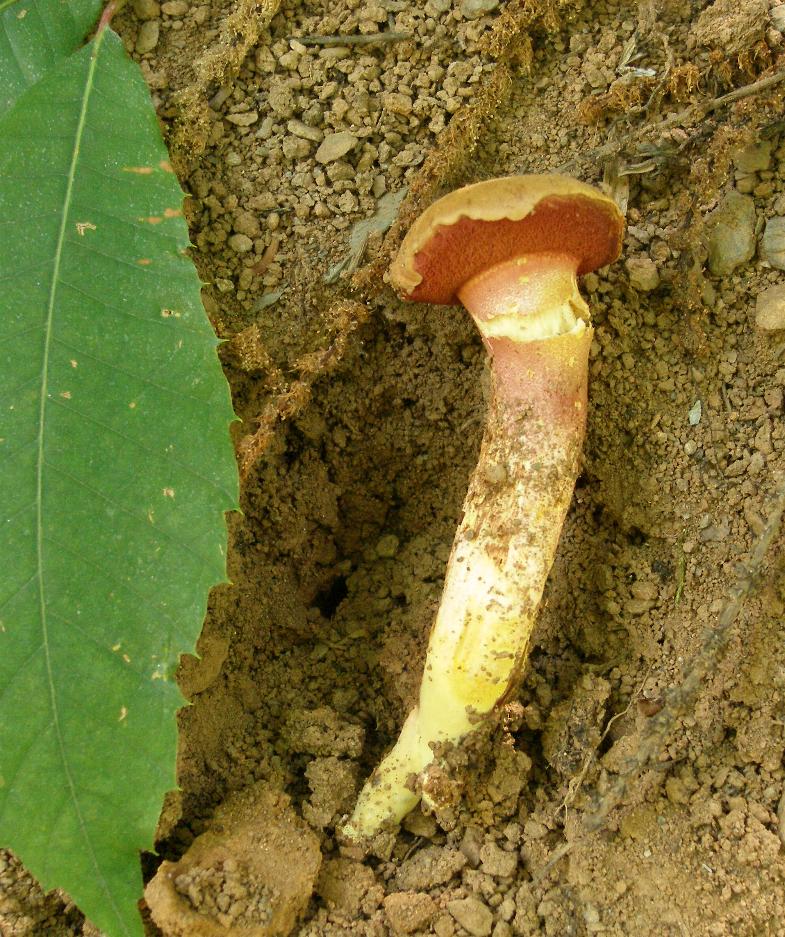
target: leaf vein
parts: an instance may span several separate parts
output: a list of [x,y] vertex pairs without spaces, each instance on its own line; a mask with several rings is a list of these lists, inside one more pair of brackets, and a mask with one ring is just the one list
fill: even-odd
[[179,468],[212,490],[222,490],[210,479],[197,472],[193,467],[170,455],[162,456],[162,454],[146,446],[138,440],[134,439],[115,428],[73,406],[73,400],[65,401],[55,397],[50,397],[49,402],[56,405],[105,430],[110,434],[116,436],[138,450],[160,462],[165,461]]
[[195,558],[199,560],[206,566],[210,566],[210,560],[202,555],[189,544],[180,540],[173,534],[159,525],[152,527],[145,514],[137,514],[106,495],[83,480],[62,468],[51,463],[46,464],[61,475],[66,477],[100,500],[121,512],[128,517],[140,523],[141,528],[154,542],[161,536],[188,552]]
[[49,372],[49,360],[54,322],[58,280],[82,139],[99,52],[106,30],[102,30],[95,39],[86,74],[63,201],[62,216],[58,233],[47,306],[44,347],[42,359],[36,480],[37,507],[36,518],[36,543],[38,570],[38,600],[51,712],[63,771],[80,832],[97,879],[117,920],[123,919],[95,851],[82,810],[63,736],[55,688],[47,615],[44,564],[44,526],[43,509],[44,459],[47,401],[51,399],[48,392]]
[[[128,317],[147,324],[152,324],[159,327],[171,328],[171,324],[168,319],[161,317],[148,317],[136,315],[118,307],[114,306],[99,298],[93,296],[82,288],[65,280],[61,279],[61,284],[74,291],[84,296],[96,304],[116,314]],[[197,329],[186,326],[180,322],[177,327],[185,332],[204,338],[205,332]]]
[[204,406],[209,406],[212,402],[210,398],[202,398],[183,392],[180,388],[168,387],[158,383],[150,378],[118,366],[114,363],[108,362],[95,355],[56,337],[56,342],[81,358],[90,360],[106,368],[111,372],[124,374],[132,379],[180,400],[187,399]]
[[74,558],[75,563],[84,565],[93,571],[100,578],[116,589],[123,589],[146,608],[167,621],[172,627],[173,632],[177,633],[179,629],[177,624],[163,605],[157,605],[152,602],[149,597],[137,591],[127,583],[109,576],[101,565],[88,559],[83,552],[77,553],[70,549],[64,544],[53,538],[51,534],[46,536],[46,541],[60,551]]

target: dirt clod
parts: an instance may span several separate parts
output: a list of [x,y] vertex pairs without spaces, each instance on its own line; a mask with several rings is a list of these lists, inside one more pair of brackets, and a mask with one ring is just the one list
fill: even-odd
[[473,937],[488,937],[491,933],[493,922],[493,914],[485,904],[477,898],[469,897],[448,902],[447,909],[456,921]]
[[425,893],[407,892],[396,892],[387,896],[383,903],[386,916],[391,927],[396,934],[409,934],[424,929],[434,917],[437,911],[437,906],[431,897]]
[[145,899],[156,924],[167,937],[287,937],[310,899],[321,860],[318,841],[292,810],[286,797],[261,783],[234,795],[218,808],[209,829],[194,840],[185,855],[177,863],[164,861],[145,890]]

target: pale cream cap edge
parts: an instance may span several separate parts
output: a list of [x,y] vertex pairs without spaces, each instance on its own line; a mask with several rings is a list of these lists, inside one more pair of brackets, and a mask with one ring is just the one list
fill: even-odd
[[[430,205],[415,221],[404,238],[398,253],[389,270],[389,280],[393,287],[403,295],[410,294],[423,280],[414,267],[415,256],[428,241],[438,227],[450,226],[463,217],[475,220],[494,221],[504,219],[514,221],[521,220],[532,212],[540,201],[551,196],[577,196],[589,199],[609,209],[619,220],[620,243],[623,220],[616,202],[595,187],[574,178],[557,174],[530,174],[505,177],[483,181],[454,190]],[[617,258],[609,256],[608,263]]]

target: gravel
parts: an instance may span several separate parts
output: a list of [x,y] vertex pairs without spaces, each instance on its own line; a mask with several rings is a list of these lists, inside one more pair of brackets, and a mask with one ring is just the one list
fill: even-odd
[[341,131],[326,136],[316,152],[315,157],[318,163],[326,164],[339,160],[353,149],[358,142],[358,138],[352,133],[348,131]]

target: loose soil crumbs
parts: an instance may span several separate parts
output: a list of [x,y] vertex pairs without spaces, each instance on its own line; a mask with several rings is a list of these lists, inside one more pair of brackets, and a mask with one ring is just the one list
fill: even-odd
[[[149,934],[293,934],[310,937],[610,934],[756,937],[785,934],[785,567],[780,533],[754,595],[743,607],[727,652],[652,764],[596,833],[585,825],[629,760],[718,615],[765,522],[766,498],[785,469],[785,341],[781,300],[785,190],[782,86],[764,81],[785,68],[785,4],[763,0],[576,0],[355,1],[270,3],[132,0],[115,24],[150,84],[182,180],[207,310],[227,343],[222,352],[244,438],[261,428],[247,463],[242,516],[231,517],[230,585],[215,589],[198,652],[183,659],[179,792],[166,800],[153,855],[145,856]],[[624,260],[582,282],[595,322],[585,463],[548,586],[524,683],[496,721],[448,759],[453,802],[438,818],[416,812],[366,850],[339,843],[334,832],[361,783],[393,740],[417,692],[427,636],[484,420],[484,354],[465,313],[400,304],[378,276],[401,231],[369,231],[357,293],[328,273],[349,255],[352,228],[408,185],[403,217],[447,187],[497,175],[560,169],[608,186],[627,213]],[[62,894],[44,895],[11,854],[0,851],[0,931],[4,937],[98,935]],[[762,90],[706,104],[763,79]]]

